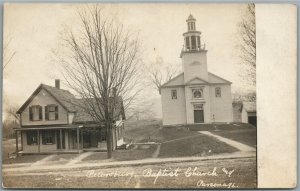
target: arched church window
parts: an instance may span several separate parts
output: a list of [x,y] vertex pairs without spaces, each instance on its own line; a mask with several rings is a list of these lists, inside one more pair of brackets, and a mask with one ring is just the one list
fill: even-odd
[[202,94],[203,93],[201,89],[193,89],[192,91],[193,95],[194,96],[192,97],[197,99],[198,98],[202,98],[203,97]]
[[216,87],[215,90],[215,96],[217,97],[221,97],[221,88],[220,87]]

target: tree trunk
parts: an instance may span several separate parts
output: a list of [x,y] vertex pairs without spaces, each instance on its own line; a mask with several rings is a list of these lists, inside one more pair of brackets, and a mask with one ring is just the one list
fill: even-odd
[[112,142],[113,142],[112,137],[112,126],[111,122],[107,122],[107,128],[106,126],[107,130],[107,157],[108,159],[112,158],[113,145]]

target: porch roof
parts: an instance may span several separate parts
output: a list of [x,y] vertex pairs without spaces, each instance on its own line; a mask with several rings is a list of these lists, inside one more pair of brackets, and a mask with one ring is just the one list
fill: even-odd
[[97,124],[76,124],[78,125],[72,124],[74,125],[44,125],[28,126],[24,126],[20,128],[12,128],[16,131],[20,131],[35,130],[49,130],[54,129],[52,130],[63,129],[75,129],[80,128],[78,129],[87,128],[101,128],[105,127],[105,126]]
[[19,128],[12,128],[16,131],[20,131],[35,130],[49,130],[54,129],[52,130],[57,129],[72,129],[83,128],[82,124],[81,126],[49,126],[37,127],[31,126]]

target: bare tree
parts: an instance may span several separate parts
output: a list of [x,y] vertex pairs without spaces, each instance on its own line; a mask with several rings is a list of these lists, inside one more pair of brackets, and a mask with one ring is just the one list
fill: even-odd
[[12,106],[8,108],[6,112],[10,117],[10,118],[14,118],[11,120],[17,121],[18,124],[20,124],[20,115],[17,114],[18,108],[20,108],[16,106]]
[[253,3],[249,3],[251,4],[247,4],[246,12],[242,18],[242,20],[239,24],[239,33],[240,37],[239,46],[241,51],[240,55],[242,63],[245,67],[243,74],[246,74],[249,78],[251,84],[255,85],[256,83],[256,33],[255,12],[255,4]]
[[180,72],[179,71],[178,67],[171,65],[163,66],[165,65],[162,58],[158,57],[160,58],[157,58],[155,63],[151,64],[150,66],[146,68],[147,72],[148,72],[149,78],[155,89],[157,89],[159,92],[160,94],[160,87],[166,82],[170,80],[176,75]]
[[12,61],[16,54],[16,51],[12,51],[9,49],[9,45],[10,45],[12,39],[10,37],[7,41],[7,38],[3,46],[3,70],[5,70],[5,69],[8,65]]
[[76,95],[84,100],[80,105],[93,119],[99,126],[105,124],[107,135],[107,157],[112,158],[113,143],[112,132],[114,118],[118,111],[116,109],[117,102],[115,98],[122,96],[124,103],[129,105],[137,93],[136,88],[138,77],[137,66],[139,62],[138,55],[138,49],[139,45],[137,35],[125,30],[124,26],[113,19],[109,19],[105,17],[101,8],[97,6],[88,7],[78,12],[80,18],[81,28],[77,31],[69,30],[64,38],[66,53],[61,61],[63,68],[63,74],[68,86],[74,91]]
[[152,107],[154,106],[154,103],[149,100],[145,100],[147,101],[142,101],[140,102],[129,110],[130,115],[126,118],[129,119],[127,120],[134,119],[138,121],[142,119],[144,120],[144,119],[148,120],[149,119],[154,119],[155,114]]

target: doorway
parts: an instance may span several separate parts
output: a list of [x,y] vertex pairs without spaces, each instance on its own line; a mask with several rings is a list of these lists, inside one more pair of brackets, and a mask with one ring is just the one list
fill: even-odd
[[257,127],[257,117],[255,116],[248,116],[248,123],[253,125],[253,126]]
[[204,123],[204,111],[202,110],[194,110],[194,123]]

